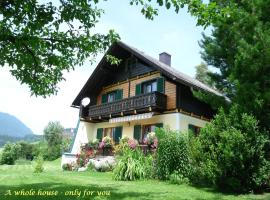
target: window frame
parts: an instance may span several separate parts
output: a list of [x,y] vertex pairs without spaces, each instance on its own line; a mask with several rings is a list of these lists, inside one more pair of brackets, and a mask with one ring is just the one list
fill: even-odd
[[[152,80],[148,80],[141,83],[141,93],[144,94],[148,94],[153,92],[157,92],[158,91],[157,88],[158,82],[157,84],[157,79],[150,79]],[[149,86],[151,86],[150,92],[145,92],[145,89]],[[155,84],[155,90],[153,90],[153,84]]]
[[[117,91],[118,90],[115,90],[111,91],[107,93],[106,92],[107,98],[107,103],[111,103],[116,101]],[[113,95],[113,101],[109,101],[110,95]]]

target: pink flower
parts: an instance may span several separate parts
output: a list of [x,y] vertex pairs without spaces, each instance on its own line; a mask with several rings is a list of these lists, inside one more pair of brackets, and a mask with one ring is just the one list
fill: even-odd
[[100,141],[99,148],[102,149],[105,145],[106,144],[102,141],[101,143]]
[[128,144],[131,149],[135,149],[137,146],[137,141],[132,139],[128,139]]

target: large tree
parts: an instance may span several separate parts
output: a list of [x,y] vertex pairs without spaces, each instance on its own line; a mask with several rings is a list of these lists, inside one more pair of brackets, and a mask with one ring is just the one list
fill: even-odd
[[111,43],[118,39],[118,35],[112,30],[106,34],[94,33],[93,29],[103,11],[95,6],[98,0],[68,0],[50,1],[26,0],[0,0],[0,66],[6,65],[10,70],[11,74],[22,83],[27,84],[34,95],[48,96],[57,92],[57,83],[64,79],[63,72],[73,70],[76,65],[82,65],[86,59],[92,61],[97,54],[104,51]]
[[232,13],[231,17],[222,19],[219,23],[213,23],[213,30],[211,36],[204,36],[201,42],[201,46],[203,50],[202,55],[203,59],[209,64],[217,68],[218,72],[211,74],[211,78],[215,82],[215,86],[226,94],[235,103],[239,104],[243,111],[255,115],[262,126],[270,130],[270,43],[270,18],[269,14],[270,10],[270,0],[236,1],[232,0],[217,4],[220,6],[229,6],[229,2],[234,2],[237,6],[237,12]]

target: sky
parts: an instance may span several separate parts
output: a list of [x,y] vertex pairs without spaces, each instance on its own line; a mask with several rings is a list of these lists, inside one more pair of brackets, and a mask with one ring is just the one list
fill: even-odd
[[[110,29],[114,29],[120,36],[122,41],[140,50],[153,57],[158,58],[159,53],[164,52],[171,54],[172,58],[171,66],[191,76],[195,76],[195,66],[201,63],[200,48],[198,42],[202,38],[201,33],[205,30],[201,27],[196,26],[196,20],[187,13],[185,9],[180,10],[180,14],[176,14],[173,10],[159,9],[159,15],[152,21],[146,19],[140,12],[140,8],[136,6],[130,6],[127,0],[119,0],[115,1],[111,0],[100,4],[105,11],[94,31],[105,33]],[[75,70],[64,75],[66,81],[59,84],[59,91],[57,95],[45,98],[32,96],[26,84],[22,85],[8,72],[8,66],[0,67],[0,112],[8,113],[15,116],[32,129],[35,134],[43,134],[43,130],[49,121],[59,121],[66,128],[71,128],[75,127],[78,120],[79,110],[70,106],[73,101],[83,86],[102,57],[100,54],[96,59],[96,63],[90,65],[88,61],[81,67],[77,66]]]

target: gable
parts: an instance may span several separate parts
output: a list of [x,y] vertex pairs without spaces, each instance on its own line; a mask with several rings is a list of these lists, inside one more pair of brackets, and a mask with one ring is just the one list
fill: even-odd
[[[91,100],[90,106],[95,104],[97,99],[96,98],[102,87],[122,81],[143,74],[154,71],[158,71],[164,76],[169,78],[177,83],[181,84],[211,93],[215,94],[215,95],[224,97],[222,94],[197,80],[189,76],[184,74],[169,66],[151,57],[135,48],[129,46],[122,42],[117,42],[111,46],[102,59],[72,104],[73,107],[79,107],[82,99],[88,96]],[[106,61],[106,54],[112,55],[122,60],[120,66],[112,65]],[[229,101],[226,97],[224,98]]]
[[145,74],[156,71],[156,69],[143,61],[144,60],[139,59],[131,53],[123,49],[119,45],[115,44],[112,48],[109,49],[105,55],[109,54],[121,59],[121,63],[118,65],[112,65],[106,61],[105,56],[102,59],[86,83],[78,95],[73,102],[72,106],[76,107],[80,106],[80,103],[83,98],[88,97],[91,99],[90,105],[96,105],[97,97],[103,87],[114,84]]

